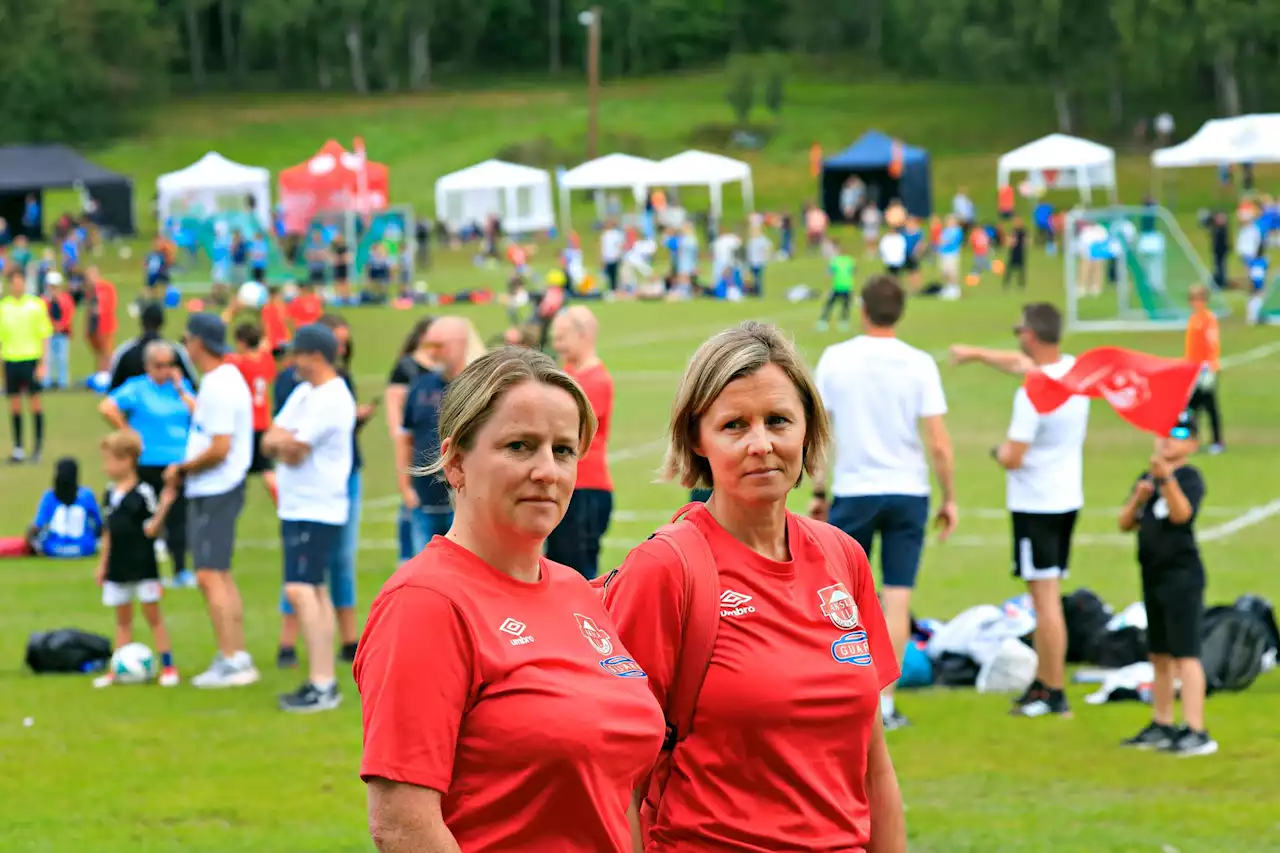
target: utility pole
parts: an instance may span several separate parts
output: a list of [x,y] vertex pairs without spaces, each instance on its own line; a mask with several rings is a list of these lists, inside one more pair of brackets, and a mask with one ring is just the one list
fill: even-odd
[[601,21],[601,7],[593,6],[585,15],[585,23],[588,29],[588,44],[587,61],[589,106],[587,140],[587,158],[591,160],[597,158],[599,93],[599,65]]

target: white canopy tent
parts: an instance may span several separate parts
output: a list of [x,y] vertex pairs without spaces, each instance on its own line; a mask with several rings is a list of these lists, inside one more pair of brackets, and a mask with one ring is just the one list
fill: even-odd
[[1025,173],[1047,185],[1059,188],[1077,188],[1085,201],[1090,202],[1093,189],[1106,189],[1115,203],[1117,195],[1116,188],[1115,153],[1113,149],[1095,142],[1059,133],[1053,133],[1008,152],[998,160],[997,187],[1008,186],[1012,173]]
[[562,174],[559,179],[562,226],[567,232],[570,224],[570,195],[572,190],[591,190],[630,189],[637,204],[642,203],[650,186],[658,164],[653,160],[620,153],[614,153],[584,163]]
[[752,172],[749,164],[720,155],[694,150],[689,150],[658,162],[652,181],[652,186],[707,186],[710,191],[712,216],[719,217],[722,211],[722,189],[725,184],[741,182],[745,210],[749,213],[754,211]]
[[1179,168],[1230,165],[1245,163],[1280,163],[1280,114],[1252,114],[1243,116],[1208,121],[1190,138],[1178,145],[1154,151],[1152,155],[1152,165],[1157,168]]
[[525,233],[552,228],[555,219],[550,174],[540,169],[491,159],[441,178],[435,184],[436,218],[455,231],[468,225],[481,224],[491,215],[499,215],[503,229],[507,233]]
[[271,220],[271,183],[269,169],[236,163],[215,152],[209,152],[193,164],[183,169],[160,176],[156,181],[158,214],[161,223],[168,218],[175,205],[184,209],[199,208],[209,215],[219,209],[218,197],[237,196],[242,200],[246,196],[253,196],[256,216],[264,226]]

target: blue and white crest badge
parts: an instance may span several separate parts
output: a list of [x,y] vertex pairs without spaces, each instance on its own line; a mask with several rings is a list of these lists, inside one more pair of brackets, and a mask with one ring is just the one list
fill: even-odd
[[817,590],[821,603],[821,611],[835,626],[844,630],[851,630],[857,627],[859,614],[858,608],[855,600],[843,583],[839,583]]

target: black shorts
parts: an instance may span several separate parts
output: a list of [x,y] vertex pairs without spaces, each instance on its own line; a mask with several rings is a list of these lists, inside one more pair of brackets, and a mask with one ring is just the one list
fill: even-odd
[[29,395],[38,395],[42,387],[36,378],[38,360],[4,361],[4,373],[5,389],[7,397],[15,397],[25,393]]
[[273,460],[264,454],[262,447],[262,443],[265,431],[254,431],[253,453],[250,468],[249,466],[248,473],[253,474],[259,474],[273,470],[274,466]]
[[340,281],[345,282],[349,277],[349,267],[345,264],[334,265],[333,274],[335,281]]
[[1143,599],[1148,621],[1147,636],[1148,648],[1151,654],[1168,655],[1174,658],[1199,658],[1201,651],[1205,585],[1203,571],[1176,570],[1171,572],[1148,571],[1144,569],[1142,581]]
[[913,255],[908,257],[903,266],[902,269],[908,272],[914,272],[919,270],[920,266],[919,259]]
[[1077,511],[1061,513],[1030,513],[1013,511],[1011,515],[1013,538],[1013,555],[1012,568],[1014,577],[1026,581],[1057,579],[1066,577],[1068,573],[1072,536],[1078,515]]
[[613,505],[613,492],[596,489],[579,489],[574,491],[566,512],[560,523],[546,539],[546,555],[548,559],[573,568],[589,580],[597,576],[601,540],[609,526]]
[[282,520],[280,526],[283,548],[283,569],[284,583],[305,584],[322,587],[326,581],[327,570],[333,555],[340,547],[344,526],[310,521],[292,521]]
[[900,275],[904,269],[904,265],[886,265],[886,269],[887,273],[896,277]]
[[254,266],[251,271],[251,280],[261,283],[265,283],[267,274],[267,270],[265,266]]
[[313,284],[324,285],[327,281],[327,272],[325,269],[315,268],[309,269],[309,275],[308,279],[309,283]]

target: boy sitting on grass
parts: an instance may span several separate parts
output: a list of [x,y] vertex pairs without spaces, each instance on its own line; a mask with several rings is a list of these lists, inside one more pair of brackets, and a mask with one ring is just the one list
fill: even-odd
[[[139,602],[161,659],[160,686],[170,687],[179,684],[179,676],[172,657],[170,639],[158,605],[163,594],[155,550],[155,538],[163,531],[165,519],[177,496],[176,489],[171,486],[164,488],[158,500],[151,486],[140,481],[136,465],[142,449],[140,436],[130,429],[109,433],[101,442],[104,471],[112,484],[107,501],[108,510],[96,580],[101,587],[103,604],[115,609],[116,621],[114,648],[118,649],[133,641],[133,601]],[[113,675],[109,672],[94,680],[94,687],[107,687],[113,684]]]
[[[1195,414],[1185,410],[1167,437],[1158,438],[1148,471],[1141,475],[1119,515],[1121,531],[1138,530],[1138,554],[1148,626],[1147,637],[1154,673],[1153,696],[1154,721],[1123,744],[1145,749],[1158,749],[1182,756],[1210,755],[1217,751],[1218,744],[1210,738],[1204,723],[1205,677],[1200,659],[1205,581],[1205,572],[1192,527],[1206,490],[1201,471],[1185,462],[1198,448]],[[1175,679],[1181,680],[1182,727],[1174,725]]]

